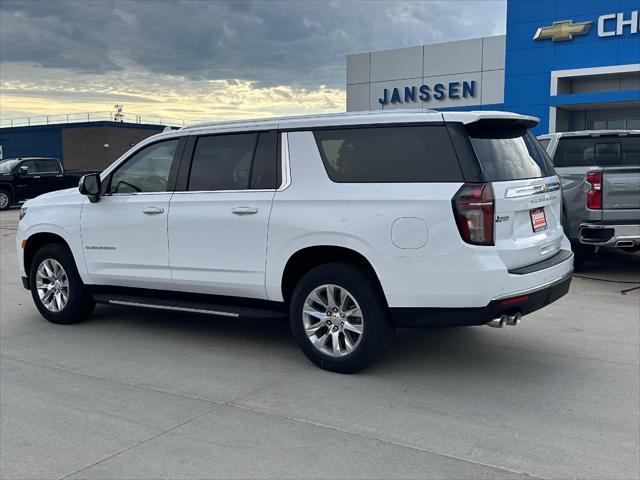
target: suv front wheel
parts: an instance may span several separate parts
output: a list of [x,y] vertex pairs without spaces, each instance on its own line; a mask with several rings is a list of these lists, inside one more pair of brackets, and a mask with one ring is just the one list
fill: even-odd
[[302,277],[293,294],[290,306],[290,321],[293,335],[304,353],[311,361],[323,369],[343,373],[354,373],[372,364],[389,349],[394,333],[394,328],[389,316],[388,308],[375,278],[365,270],[357,266],[344,263],[331,263],[315,268]]
[[73,257],[67,248],[60,244],[49,244],[37,251],[31,263],[30,274],[30,288],[34,302],[40,313],[50,322],[58,324],[69,324],[76,323],[85,319],[91,314],[95,306],[95,302],[86,289],[78,273]]

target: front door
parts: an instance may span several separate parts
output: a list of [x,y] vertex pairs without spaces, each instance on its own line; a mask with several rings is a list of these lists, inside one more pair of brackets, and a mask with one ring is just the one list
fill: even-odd
[[204,136],[196,138],[188,182],[183,191],[176,191],[171,201],[169,216],[169,241],[171,269],[176,288],[184,291],[265,299],[265,266],[268,223],[277,180],[277,136],[275,132],[263,132]]
[[136,152],[105,179],[105,193],[96,204],[86,200],[82,207],[81,224],[82,241],[87,269],[94,284],[157,289],[170,289],[172,284],[168,261],[167,223],[172,186],[170,182],[172,168],[177,162],[176,155],[179,139],[172,139],[149,145]]
[[16,195],[18,199],[25,199],[34,198],[43,193],[44,193],[44,181],[38,172],[35,160],[31,159],[27,160],[23,160],[16,169],[17,178],[16,191]]

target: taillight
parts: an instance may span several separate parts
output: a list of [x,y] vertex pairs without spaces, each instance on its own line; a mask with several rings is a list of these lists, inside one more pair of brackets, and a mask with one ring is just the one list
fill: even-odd
[[471,244],[480,245],[494,245],[494,217],[495,205],[493,192],[490,184],[472,184],[468,183],[463,185],[452,199],[453,209],[457,225],[461,236],[464,241]]
[[587,194],[587,208],[592,209],[602,209],[602,185],[603,177],[602,172],[587,172],[586,179],[590,186],[590,190]]

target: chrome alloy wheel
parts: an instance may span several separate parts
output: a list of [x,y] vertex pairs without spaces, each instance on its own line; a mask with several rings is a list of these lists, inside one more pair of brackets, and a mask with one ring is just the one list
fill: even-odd
[[362,312],[354,297],[345,289],[337,285],[327,284],[315,288],[306,298],[303,309],[303,324],[307,337],[315,348],[325,354],[334,357],[340,357],[352,353],[358,346],[362,338],[364,327]]
[[69,280],[67,274],[61,264],[54,259],[49,258],[42,261],[39,266],[36,273],[36,287],[39,298],[46,309],[52,312],[59,312],[64,309],[67,304],[69,296]]
[[0,209],[4,209],[8,207],[9,205],[9,195],[5,192],[0,192]]

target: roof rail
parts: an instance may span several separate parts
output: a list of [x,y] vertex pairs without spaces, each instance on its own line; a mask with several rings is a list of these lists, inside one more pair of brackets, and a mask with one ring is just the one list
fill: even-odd
[[271,123],[292,120],[300,120],[318,118],[330,118],[334,117],[339,118],[354,116],[375,115],[381,115],[395,113],[409,114],[428,113],[433,113],[437,110],[429,109],[390,109],[386,110],[365,111],[351,112],[342,112],[304,115],[280,117],[249,119],[199,123],[182,127],[181,130],[185,130],[209,127],[226,126],[231,126],[240,124],[255,123]]

